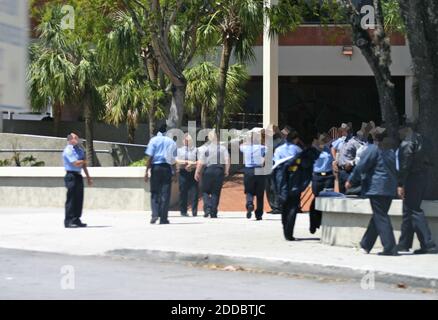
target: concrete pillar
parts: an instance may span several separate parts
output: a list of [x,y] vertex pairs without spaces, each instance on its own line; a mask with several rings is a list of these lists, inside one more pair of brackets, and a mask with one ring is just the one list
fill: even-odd
[[[279,93],[278,80],[278,71],[279,67],[278,52],[278,36],[269,37],[269,22],[266,17],[263,44],[263,125],[265,129],[269,124],[278,125],[278,97]],[[266,6],[274,5],[278,3],[278,0],[266,0]]]
[[406,76],[405,79],[405,113],[408,119],[411,120],[417,120],[419,115],[419,105],[417,100],[416,95],[414,92],[414,86],[415,80],[414,76]]

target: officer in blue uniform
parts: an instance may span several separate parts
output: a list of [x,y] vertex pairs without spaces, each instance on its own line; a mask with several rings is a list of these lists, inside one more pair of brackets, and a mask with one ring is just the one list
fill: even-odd
[[80,143],[79,135],[72,133],[67,136],[68,144],[63,152],[63,159],[64,167],[66,171],[66,175],[64,179],[67,190],[67,197],[65,207],[65,217],[64,224],[66,228],[73,228],[86,227],[86,224],[82,223],[81,219],[83,207],[84,189],[83,178],[81,172],[84,171],[89,186],[92,186],[93,182],[89,174],[87,167],[87,163],[85,159],[85,153]]
[[396,243],[390,218],[388,214],[392,201],[397,196],[397,177],[395,153],[385,131],[375,133],[375,141],[377,145],[369,145],[362,155],[360,163],[355,168],[345,185],[347,190],[351,188],[354,184],[362,182],[362,194],[370,199],[373,215],[366,232],[360,244],[363,250],[367,253],[371,251],[379,236],[385,251],[378,254],[388,256],[397,255]]
[[197,162],[197,149],[194,145],[192,137],[187,133],[184,138],[184,145],[177,150],[177,157],[176,162],[179,175],[180,212],[182,216],[188,216],[188,199],[190,194],[191,200],[192,215],[197,217],[198,201],[199,194],[198,189],[198,182],[194,179]]
[[333,173],[332,166],[334,160],[330,148],[330,138],[326,133],[320,136],[316,146],[315,147],[321,152],[318,158],[315,162],[313,167],[312,188],[312,192],[315,197],[312,202],[309,215],[310,215],[310,233],[314,234],[321,225],[322,216],[322,212],[315,209],[315,203],[316,199],[319,195],[324,189],[334,189],[335,177]]
[[145,153],[147,157],[146,162],[147,168],[145,178],[145,182],[149,182],[149,171],[150,173],[150,181],[151,203],[152,215],[151,224],[155,224],[160,218],[160,224],[169,224],[168,215],[169,205],[171,194],[172,173],[173,175],[172,165],[174,164],[177,150],[177,146],[174,140],[166,136],[166,126],[162,125],[159,129],[156,135],[150,140]]
[[261,134],[254,133],[249,136],[247,141],[240,146],[240,151],[243,153],[245,166],[244,171],[244,191],[246,195],[246,200],[247,218],[250,219],[254,210],[254,197],[256,197],[257,203],[257,207],[255,214],[257,221],[262,220],[263,212],[264,199],[265,177],[262,173],[258,173],[256,169],[258,168],[262,168],[266,151],[266,147],[261,144]]

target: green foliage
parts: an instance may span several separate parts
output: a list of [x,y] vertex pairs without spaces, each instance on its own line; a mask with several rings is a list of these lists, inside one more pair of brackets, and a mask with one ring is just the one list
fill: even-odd
[[0,160],[0,167],[6,167],[11,166],[11,161],[8,159],[2,159],[4,160]]
[[[202,62],[186,70],[185,75],[188,82],[186,92],[186,101],[188,112],[194,113],[198,108],[207,108],[210,119],[214,119],[215,115],[215,110],[217,95],[217,80],[219,76],[219,68],[211,62]],[[228,71],[225,101],[225,119],[237,112],[241,111],[241,107],[242,103],[246,97],[245,86],[249,79],[249,75],[244,65],[240,64],[233,64]]]
[[399,4],[397,0],[382,0],[382,8],[384,13],[385,21],[385,29],[389,32],[400,32],[404,34],[406,33],[405,26],[402,18],[400,12]]
[[139,160],[134,162],[129,165],[129,167],[145,167],[146,165],[146,158]]

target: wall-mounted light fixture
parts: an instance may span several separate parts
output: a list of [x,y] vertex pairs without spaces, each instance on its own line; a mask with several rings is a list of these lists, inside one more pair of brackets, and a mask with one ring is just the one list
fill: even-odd
[[342,54],[345,56],[350,57],[350,61],[351,60],[354,53],[354,49],[353,46],[343,46],[342,50]]

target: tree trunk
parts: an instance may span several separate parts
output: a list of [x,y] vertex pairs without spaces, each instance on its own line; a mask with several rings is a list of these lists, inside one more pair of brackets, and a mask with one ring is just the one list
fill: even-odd
[[176,118],[170,120],[175,123],[176,127],[177,128],[181,128],[184,112],[185,95],[186,89],[186,84],[182,84],[184,85],[175,86],[173,94],[175,104],[172,103],[172,104],[169,117],[175,117],[176,115]]
[[155,115],[156,109],[156,105],[154,104],[152,104],[148,111],[148,116],[149,124],[148,122],[149,130],[149,138],[150,140],[153,136],[155,132],[156,126],[156,119]]
[[362,17],[354,5],[351,0],[343,0],[348,12],[352,29],[353,38],[354,44],[358,47],[370,66],[375,76],[376,85],[378,90],[380,107],[383,121],[388,131],[389,136],[393,139],[394,145],[398,139],[398,133],[399,119],[395,101],[395,86],[393,82],[390,67],[392,62],[391,55],[391,49],[390,40],[384,29],[384,18],[381,4],[381,0],[374,0],[375,16],[376,25],[374,30],[369,31],[362,28],[361,21]]
[[414,71],[418,84],[419,113],[418,126],[418,130],[430,143],[428,153],[433,167],[429,174],[429,187],[426,195],[427,199],[438,199],[438,190],[436,187],[438,184],[438,130],[435,129],[438,122],[438,109],[436,106],[438,99],[438,44],[436,40],[438,37],[438,3],[434,0],[398,0],[402,17],[406,27],[410,50],[413,60]]
[[94,125],[92,108],[91,104],[91,100],[87,94],[84,99],[85,105],[84,113],[85,123],[85,128],[86,150],[86,159],[89,167],[92,167],[96,165],[94,151],[94,142],[93,144],[94,136]]
[[208,112],[209,108],[205,105],[202,105],[201,110],[201,125],[202,129],[207,129],[208,125]]
[[225,109],[225,101],[227,78],[230,58],[233,47],[231,38],[224,34],[224,39],[219,70],[218,88],[216,108],[216,130],[219,138],[219,130],[222,129]]
[[129,122],[127,123],[128,135],[128,143],[130,144],[134,144],[135,140],[135,137],[136,129],[135,125]]
[[53,106],[54,124],[54,131],[53,133],[55,137],[59,137],[59,133],[61,119],[62,113],[62,108],[61,104],[57,103],[56,102]]

